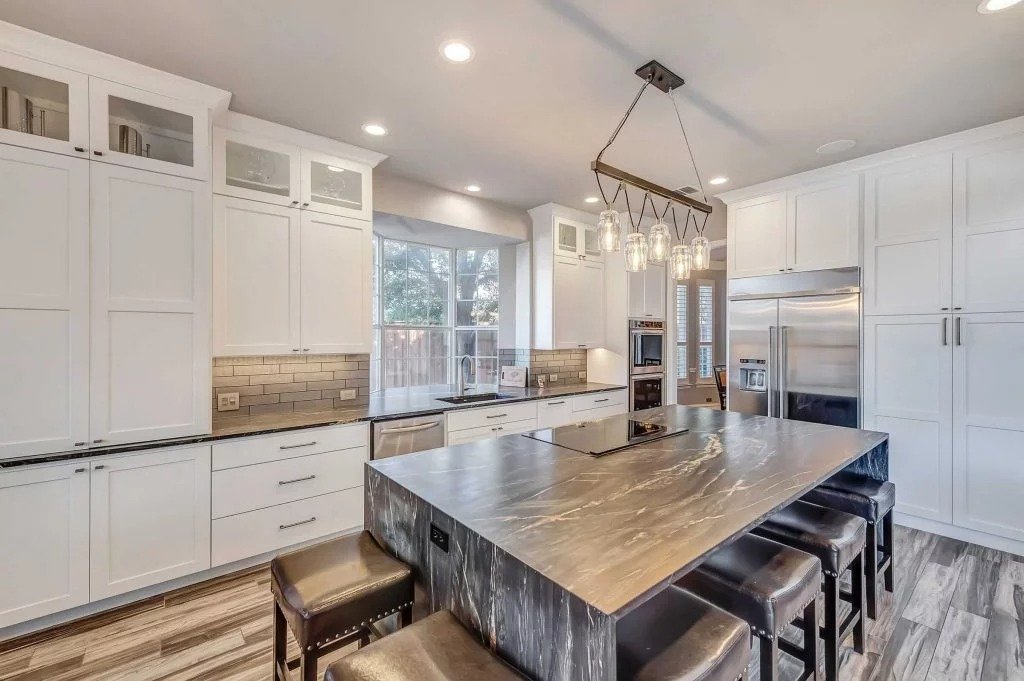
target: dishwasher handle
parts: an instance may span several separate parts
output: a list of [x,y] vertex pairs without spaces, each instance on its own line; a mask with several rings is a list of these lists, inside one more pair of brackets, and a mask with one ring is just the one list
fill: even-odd
[[387,435],[409,433],[422,431],[434,428],[441,425],[441,421],[436,421],[418,425],[390,428],[383,428],[379,431],[381,435]]

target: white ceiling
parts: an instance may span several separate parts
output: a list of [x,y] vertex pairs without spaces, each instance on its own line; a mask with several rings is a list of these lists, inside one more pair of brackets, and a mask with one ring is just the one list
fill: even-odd
[[[234,92],[234,110],[388,153],[383,170],[456,190],[473,181],[484,187],[479,196],[527,208],[550,201],[593,210],[581,200],[595,190],[589,166],[641,84],[632,71],[654,57],[688,79],[677,96],[704,179],[721,173],[733,179],[724,190],[1024,114],[1024,5],[996,15],[978,15],[976,0],[655,0],[292,0],[3,0],[0,18]],[[605,160],[670,186],[692,184],[670,100],[652,89]],[[476,59],[464,65],[449,65],[437,53],[441,41],[462,37],[475,47]],[[856,149],[833,157],[817,156],[814,148],[838,137],[858,140]],[[359,129],[369,119],[388,125],[391,135],[371,139]]]

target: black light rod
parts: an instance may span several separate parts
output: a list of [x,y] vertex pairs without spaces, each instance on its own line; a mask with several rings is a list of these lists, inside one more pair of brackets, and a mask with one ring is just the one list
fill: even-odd
[[591,169],[600,174],[625,183],[656,195],[668,200],[690,207],[706,214],[711,214],[713,210],[712,206],[677,191],[665,188],[603,162],[596,160],[591,163]]

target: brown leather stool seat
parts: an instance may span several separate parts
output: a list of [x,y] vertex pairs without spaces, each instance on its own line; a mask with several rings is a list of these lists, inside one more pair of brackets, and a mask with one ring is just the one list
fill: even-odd
[[[760,666],[762,680],[778,679],[779,649],[804,661],[805,671],[816,670],[818,661],[817,630],[817,596],[820,592],[821,572],[819,560],[812,555],[754,535],[745,535],[716,551],[699,566],[676,583],[747,622],[761,642]],[[810,623],[804,630],[805,638],[802,649],[785,641],[780,637],[786,627],[799,617]]]
[[682,588],[670,586],[621,620],[617,626],[618,680],[626,681],[735,681],[744,674],[750,659],[750,630],[746,623]]
[[[866,522],[861,518],[847,513],[797,500],[751,531],[755,534],[817,556],[821,562],[824,575],[825,623],[822,633],[825,643],[825,676],[828,681],[838,680],[839,645],[852,632],[856,652],[863,654],[865,639],[864,621],[866,612],[863,557],[866,539]],[[840,594],[839,580],[846,570],[850,570],[852,590],[849,594]],[[853,606],[845,621],[839,622],[839,599],[841,595]]]
[[834,476],[804,496],[804,501],[852,514],[864,519],[867,523],[865,554],[865,567],[867,610],[868,616],[873,619],[877,617],[879,606],[879,595],[877,589],[878,574],[882,574],[885,589],[891,593],[894,588],[894,558],[893,513],[896,492],[894,483],[878,481],[861,474],[844,471]]
[[369,641],[368,624],[401,611],[403,624],[409,623],[413,598],[413,578],[410,568],[384,551],[367,531],[359,534],[341,537],[278,556],[271,561],[272,592],[275,598],[275,678],[288,678],[284,666],[285,622],[299,645],[302,681],[316,678],[316,658],[357,637],[361,644]]
[[486,648],[447,611],[439,611],[342,658],[328,667],[323,681],[482,681],[521,681],[525,678]]

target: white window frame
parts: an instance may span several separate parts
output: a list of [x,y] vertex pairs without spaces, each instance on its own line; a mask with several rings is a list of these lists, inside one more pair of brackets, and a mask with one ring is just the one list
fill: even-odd
[[[695,323],[697,335],[694,345],[696,353],[694,365],[695,371],[695,384],[700,385],[715,384],[714,366],[715,362],[715,327],[716,323],[715,298],[715,281],[710,279],[698,279],[695,288],[695,297],[697,316]],[[703,340],[701,335],[702,325],[700,317],[700,292],[703,287],[709,287],[711,292],[710,319],[708,325],[709,336],[708,340]],[[700,376],[700,351],[705,347],[710,349],[710,370],[708,376]]]

